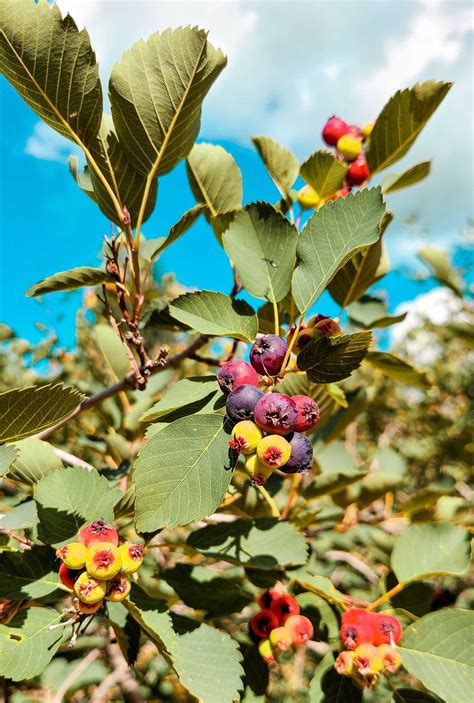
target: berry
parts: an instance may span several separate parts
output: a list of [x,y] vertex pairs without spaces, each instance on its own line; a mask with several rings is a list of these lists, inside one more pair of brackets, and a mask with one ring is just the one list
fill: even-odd
[[291,453],[290,457],[287,463],[280,469],[285,473],[291,474],[305,471],[312,467],[313,453],[313,447],[311,442],[308,437],[298,432],[294,432],[287,436],[287,441],[290,443]]
[[357,125],[351,125],[350,127],[350,131],[349,133],[353,136],[357,138],[361,138],[362,136],[362,132],[361,128]]
[[290,458],[291,452],[291,448],[289,442],[279,435],[268,435],[261,440],[257,447],[257,455],[259,460],[265,465],[274,469],[276,468],[280,468],[286,464]]
[[401,638],[402,632],[402,627],[398,620],[393,616],[380,613],[372,616],[371,625],[372,623],[373,641],[374,645],[391,644],[398,644]]
[[342,617],[340,634],[342,642],[347,649],[354,650],[359,646],[366,643],[372,644],[373,640],[372,620],[373,615],[362,609],[353,608],[345,612]]
[[75,570],[71,569],[63,563],[59,568],[59,577],[62,583],[67,587],[72,590],[74,589],[74,585],[77,579],[81,574],[81,570]]
[[276,660],[275,652],[271,644],[269,639],[264,639],[259,643],[258,648],[259,653],[262,658],[267,665],[275,664]]
[[349,186],[359,186],[365,182],[370,176],[370,173],[368,169],[367,163],[363,154],[361,154],[355,159],[349,168],[346,174],[346,181]]
[[265,431],[274,434],[284,435],[289,433],[293,429],[296,422],[298,413],[296,405],[292,399],[286,395],[278,393],[270,393],[263,396],[257,403],[255,407],[255,421],[258,426]]
[[86,568],[89,575],[100,580],[107,580],[113,578],[121,570],[122,562],[118,548],[111,543],[103,542],[94,544],[89,548],[87,553]]
[[377,647],[378,651],[378,655],[383,659],[384,665],[385,670],[390,673],[395,673],[401,665],[401,657],[396,647],[391,646],[387,644],[383,644]]
[[299,191],[297,197],[298,202],[303,210],[317,208],[321,200],[321,199],[317,192],[309,185],[304,185]]
[[105,599],[114,602],[119,602],[124,600],[130,592],[131,588],[131,583],[128,577],[122,574],[118,574],[111,580],[109,582]]
[[258,376],[252,366],[246,362],[239,360],[231,360],[222,366],[217,375],[217,380],[222,391],[227,395],[238,387],[245,384],[256,386],[258,385]]
[[336,321],[328,316],[319,314],[310,320],[308,324],[312,328],[314,332],[322,336],[329,336],[327,337],[336,336],[342,334],[342,330]]
[[330,146],[336,146],[341,137],[349,133],[351,128],[348,123],[336,116],[332,116],[327,121],[322,130],[322,139]]
[[366,123],[362,128],[361,132],[364,139],[367,139],[371,134],[375,123],[376,122],[373,121]]
[[143,562],[143,546],[139,544],[125,543],[118,548],[121,559],[121,571],[126,574],[135,573],[139,569]]
[[259,461],[257,454],[252,454],[247,457],[245,464],[246,470],[250,477],[251,483],[254,485],[264,485],[267,479],[270,477],[275,468],[267,466]]
[[250,351],[250,361],[254,369],[260,374],[273,377],[278,375],[280,371],[288,348],[286,342],[280,336],[268,334],[260,336],[257,338]]
[[274,649],[278,651],[284,651],[288,649],[292,646],[293,642],[292,634],[289,629],[286,628],[286,626],[281,626],[275,628],[270,632],[269,637],[270,642]]
[[259,596],[258,603],[261,608],[270,608],[273,602],[282,595],[277,591],[272,589],[268,589]]
[[228,445],[237,452],[248,454],[254,453],[263,435],[261,430],[255,423],[247,420],[236,423],[232,431],[232,438]]
[[316,402],[311,398],[305,395],[296,395],[291,398],[296,405],[298,411],[297,420],[293,429],[297,432],[305,432],[313,428],[319,420],[320,416],[320,409]]
[[[294,347],[295,351],[299,351],[302,349],[314,338],[313,331],[307,325],[303,324],[301,327],[295,342]],[[294,325],[289,331],[287,335],[287,343],[290,344],[294,334],[296,328]]]
[[382,671],[384,667],[384,662],[378,651],[377,647],[369,643],[365,643],[356,648],[354,655],[354,663],[360,675],[364,676],[376,674]]
[[327,202],[335,200],[340,197],[344,198],[351,192],[351,188],[348,186],[344,186],[343,188],[337,191],[326,199]]
[[307,641],[311,639],[314,633],[314,629],[310,620],[305,616],[298,614],[292,614],[285,621],[284,626],[291,634],[292,640],[294,645],[299,646],[304,645]]
[[103,600],[91,604],[87,604],[83,602],[78,598],[74,598],[72,602],[74,608],[82,614],[87,615],[95,614],[99,610],[103,607]]
[[255,635],[261,638],[266,638],[274,628],[278,627],[280,623],[278,617],[274,611],[270,609],[263,609],[250,619],[250,626]]
[[292,596],[284,595],[275,600],[271,605],[270,609],[277,617],[280,624],[284,624],[290,616],[299,614],[300,608],[296,600]]
[[228,395],[226,405],[226,411],[229,418],[236,422],[244,420],[254,420],[254,410],[257,403],[263,395],[262,391],[254,385],[249,384],[245,384],[239,386]]
[[90,523],[83,528],[81,530],[79,534],[79,541],[88,547],[93,544],[99,542],[105,542],[110,543],[115,546],[118,546],[119,539],[117,531],[103,519],[99,519]]
[[84,603],[89,604],[93,604],[102,600],[106,594],[106,583],[102,581],[97,580],[89,575],[87,572],[83,572],[76,581],[74,587],[74,591],[79,599]]
[[335,662],[335,668],[337,672],[341,675],[347,676],[351,676],[354,666],[354,656],[355,656],[353,651],[342,651],[338,656]]
[[84,544],[73,542],[56,550],[56,556],[60,558],[66,566],[72,569],[79,569],[85,566],[86,561],[87,549]]
[[351,134],[345,134],[338,140],[337,145],[337,149],[339,153],[343,156],[345,160],[350,162],[354,160],[360,153],[362,149],[362,140],[358,138]]

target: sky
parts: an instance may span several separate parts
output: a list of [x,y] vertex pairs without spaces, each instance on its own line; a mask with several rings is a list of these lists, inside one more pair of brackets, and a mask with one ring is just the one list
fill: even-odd
[[[417,248],[428,241],[441,244],[452,252],[462,240],[468,218],[473,216],[473,48],[474,11],[470,2],[435,1],[289,0],[175,2],[124,0],[57,0],[61,11],[70,13],[80,27],[87,26],[98,58],[105,94],[110,69],[133,42],[169,26],[198,25],[208,30],[210,41],[228,55],[228,64],[204,102],[200,139],[221,144],[233,154],[244,176],[244,202],[260,199],[275,201],[278,196],[248,138],[253,135],[270,135],[289,148],[302,160],[323,145],[319,134],[327,117],[335,113],[352,123],[364,123],[374,118],[395,91],[431,77],[456,83],[405,158],[389,170],[399,173],[417,162],[433,158],[432,173],[426,181],[386,198],[397,216],[386,237],[393,266],[415,267]],[[82,265],[99,265],[98,255],[103,235],[108,234],[110,225],[69,176],[66,160],[75,147],[43,124],[4,79],[0,78],[0,136],[2,155],[0,166],[0,318],[23,336],[37,340],[36,322],[57,329],[62,343],[70,345],[74,338],[74,308],[80,304],[80,293],[50,294],[38,302],[23,295],[30,285],[55,272]],[[227,291],[231,288],[231,273],[224,254],[203,219],[161,257],[160,273],[174,271],[179,281],[188,287]],[[147,238],[163,236],[193,202],[182,164],[161,180],[157,208],[143,229]],[[391,308],[432,285],[415,283],[394,272],[383,281]],[[328,297],[320,301],[328,315],[337,310]],[[406,226],[407,217],[416,223]]]

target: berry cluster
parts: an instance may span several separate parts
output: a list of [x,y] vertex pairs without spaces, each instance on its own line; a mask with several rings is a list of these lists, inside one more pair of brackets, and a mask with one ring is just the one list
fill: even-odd
[[311,621],[300,613],[300,609],[296,600],[288,595],[283,595],[275,590],[267,590],[260,597],[258,601],[261,609],[250,621],[250,635],[258,644],[259,652],[266,664],[274,664],[281,652],[288,650],[293,646],[301,646],[311,639],[314,631]]
[[[294,348],[296,352],[301,351],[311,340],[323,337],[331,337],[341,335],[342,331],[337,321],[328,316],[318,314],[309,320],[307,324],[300,325],[299,332],[294,344]],[[287,338],[289,344],[296,329],[290,328]]]
[[55,554],[63,561],[59,569],[59,576],[62,583],[74,592],[73,605],[76,611],[81,614],[94,614],[103,606],[104,600],[116,602],[124,600],[130,592],[131,584],[128,575],[137,572],[143,561],[143,547],[139,544],[125,543],[119,546],[119,536],[116,530],[101,518],[86,525],[79,533],[79,541],[71,543],[58,549]]
[[217,379],[222,390],[227,395],[226,410],[228,418],[235,424],[232,430],[231,448],[247,456],[246,469],[254,483],[262,485],[276,468],[290,474],[304,471],[312,466],[312,443],[303,433],[313,428],[319,420],[319,408],[313,399],[304,395],[288,396],[277,392],[264,393],[259,387],[259,374],[264,376],[261,384],[266,386],[268,378],[275,379],[281,371],[288,346],[283,339],[275,335],[260,335],[250,350],[250,363],[238,360],[229,361],[218,372]]
[[399,621],[393,616],[382,613],[377,614],[361,609],[353,608],[343,613],[340,633],[342,641],[347,650],[340,653],[335,662],[335,668],[341,675],[350,676],[365,688],[371,688],[377,681],[381,673],[386,672],[394,673],[400,666],[401,658],[396,646],[400,640],[402,631]]

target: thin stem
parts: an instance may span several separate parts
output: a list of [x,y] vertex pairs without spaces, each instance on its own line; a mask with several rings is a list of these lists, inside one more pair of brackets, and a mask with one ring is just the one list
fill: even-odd
[[266,489],[261,485],[256,484],[256,487],[270,508],[272,517],[280,518],[280,512],[274,500],[270,495]]
[[27,538],[18,534],[12,530],[8,529],[9,528],[0,527],[0,533],[5,535],[21,544],[23,549],[29,549],[35,546],[33,542]]
[[284,376],[286,368],[288,364],[291,354],[293,348],[296,342],[304,317],[303,314],[299,320],[292,336],[291,340],[284,358],[280,374],[280,376]]
[[367,609],[368,613],[374,611],[380,607],[384,603],[391,599],[395,595],[402,591],[405,586],[405,583],[399,583],[375,601],[369,605]]
[[276,301],[273,301],[274,320],[275,330],[275,336],[279,336],[280,332],[279,315],[278,305]]
[[293,505],[297,498],[298,494],[298,489],[300,482],[301,478],[301,474],[294,474],[292,480],[292,485],[285,508],[281,514],[280,519],[283,520],[287,517]]

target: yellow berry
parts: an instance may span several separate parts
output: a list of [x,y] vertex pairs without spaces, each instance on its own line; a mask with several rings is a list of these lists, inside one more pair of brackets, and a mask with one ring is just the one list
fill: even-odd
[[376,122],[372,121],[367,123],[362,127],[362,134],[365,139],[367,139],[371,134],[375,123]]
[[382,644],[377,647],[378,652],[378,656],[383,660],[385,670],[390,673],[395,673],[399,668],[401,664],[401,657],[396,647],[392,646],[388,644]]
[[378,648],[371,644],[366,643],[361,645],[354,650],[354,662],[360,675],[365,676],[381,672],[384,668],[384,662],[378,650]]
[[251,454],[246,458],[245,465],[247,472],[249,475],[252,483],[256,485],[263,485],[272,473],[274,469],[263,464],[259,460],[257,454]]
[[127,597],[130,592],[131,588],[131,583],[128,577],[122,574],[118,574],[109,582],[107,590],[106,600],[114,602],[118,602],[123,601]]
[[89,604],[83,602],[77,598],[73,598],[73,605],[77,611],[78,611],[82,614],[88,615],[93,614],[97,612],[102,608],[103,604],[103,599],[95,603]]
[[128,574],[135,573],[139,569],[143,562],[143,546],[139,544],[134,544],[126,542],[118,548],[118,550],[121,557],[121,572]]
[[77,580],[74,587],[75,592],[80,601],[87,604],[93,604],[102,600],[106,594],[106,584],[104,581],[100,581],[92,577],[85,571]]
[[299,190],[297,198],[298,202],[303,209],[312,209],[318,207],[321,199],[317,192],[309,185],[305,185]]
[[230,447],[236,451],[245,454],[250,454],[256,451],[257,446],[263,435],[261,429],[253,422],[248,420],[244,420],[235,425],[232,431],[232,439],[229,443]]
[[354,651],[342,651],[338,656],[335,662],[335,668],[337,672],[341,675],[347,676],[351,676],[354,666]]
[[258,443],[257,450],[257,455],[261,463],[274,469],[285,465],[289,460],[291,453],[291,447],[288,441],[284,437],[274,434],[265,437]]
[[339,153],[343,156],[346,161],[354,161],[361,152],[362,148],[362,143],[361,139],[356,137],[351,134],[347,134],[339,138],[337,145],[337,149]]
[[269,664],[273,664],[276,660],[276,655],[274,650],[271,644],[269,639],[265,639],[260,642],[258,646],[258,650],[265,663]]
[[86,568],[89,575],[100,580],[107,580],[113,578],[116,574],[120,572],[122,565],[122,560],[118,548],[111,543],[103,542],[97,542],[90,546],[87,551]]
[[269,640],[273,648],[277,650],[284,651],[292,646],[293,642],[293,638],[291,633],[289,629],[283,626],[272,629],[269,635]]
[[87,549],[83,544],[74,542],[60,548],[56,551],[56,555],[60,558],[67,567],[73,569],[78,569],[83,568],[86,562]]

